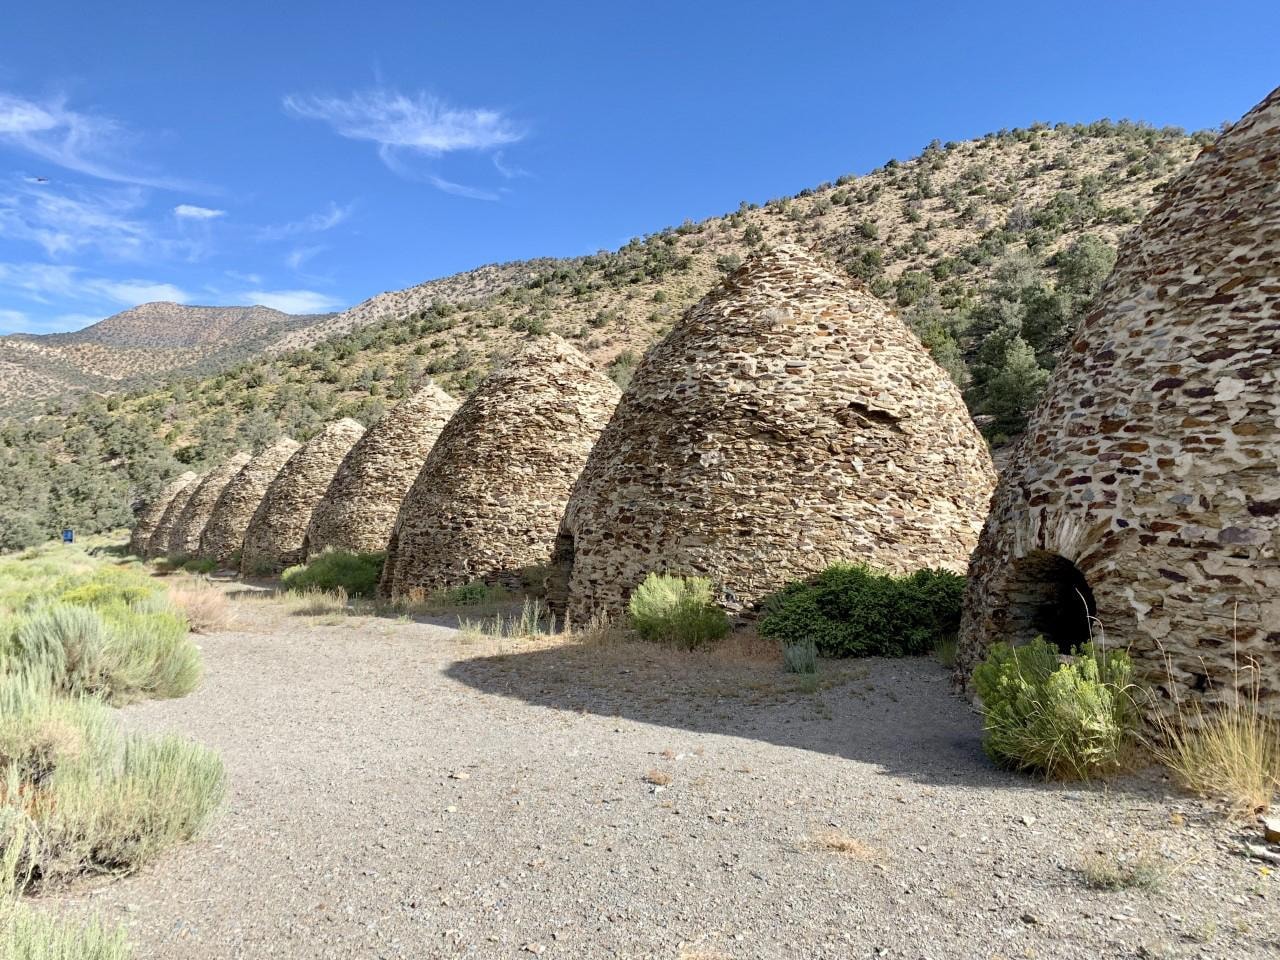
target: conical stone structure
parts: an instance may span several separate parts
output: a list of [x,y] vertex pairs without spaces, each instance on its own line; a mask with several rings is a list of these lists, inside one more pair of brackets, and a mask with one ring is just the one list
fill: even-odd
[[376,552],[386,550],[400,505],[445,425],[458,409],[458,402],[434,383],[428,383],[374,423],[348,453],[314,512],[306,535],[306,551],[309,558],[329,548],[354,552]]
[[1110,646],[1130,649],[1137,679],[1158,693],[1149,706],[1153,714],[1174,710],[1173,701],[1200,696],[1208,703],[1229,701],[1240,685],[1257,683],[1265,710],[1280,716],[1280,268],[1280,89],[1210,145],[1167,189],[1163,198],[1122,245],[1115,270],[1073,336],[1002,478],[970,574],[957,668],[966,681],[990,644],[1044,635],[1065,649],[1088,638],[1092,613]]
[[618,388],[566,342],[553,335],[531,340],[481,384],[443,429],[400,510],[388,548],[381,588],[385,596],[398,597],[478,580],[517,586],[522,568],[547,563],[569,492],[618,399]]
[[144,557],[149,554],[150,541],[166,510],[173,499],[195,479],[196,475],[193,471],[187,471],[172,479],[160,490],[156,497],[138,511],[136,521],[130,537],[129,550],[135,556]]
[[190,481],[176,492],[165,509],[148,542],[146,555],[151,558],[167,556],[173,531],[188,501],[205,475],[192,473]]
[[249,522],[271,483],[287,461],[301,446],[289,437],[280,437],[264,450],[246,463],[226,485],[216,502],[201,537],[198,556],[214,560],[220,565],[228,564],[240,552]]
[[900,573],[927,567],[963,570],[976,541],[995,479],[990,456],[954,384],[902,322],[878,300],[798,248],[780,244],[755,255],[687,313],[643,359],[574,489],[557,542],[549,599],[574,622],[623,614],[630,592],[651,572],[706,576],[714,581],[725,609],[739,615],[788,581],[805,578],[840,560]]
[[175,557],[191,557],[198,553],[202,535],[218,499],[229,482],[250,459],[247,453],[237,452],[221,465],[209,471],[204,478],[193,490],[175,524],[170,537],[168,555]]
[[277,573],[304,560],[303,542],[313,509],[323,495],[342,460],[364,432],[363,426],[351,419],[345,418],[330,424],[293,454],[270,483],[247,528],[242,547],[241,574],[248,576],[263,576]]

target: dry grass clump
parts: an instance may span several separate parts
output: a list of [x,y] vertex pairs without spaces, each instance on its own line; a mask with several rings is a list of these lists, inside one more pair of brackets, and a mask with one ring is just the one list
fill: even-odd
[[313,589],[284,593],[281,598],[286,607],[291,613],[301,616],[321,616],[344,615],[350,612],[350,602],[346,590],[340,587],[329,590]]
[[187,582],[171,584],[168,589],[169,598],[185,615],[191,632],[206,634],[226,630],[234,620],[232,606],[225,593],[207,581],[198,579]]
[[878,852],[861,840],[838,828],[832,827],[817,832],[812,839],[814,844],[822,849],[860,860],[869,861],[878,859]]
[[464,642],[474,641],[486,636],[507,639],[524,639],[555,634],[557,625],[555,616],[541,600],[526,597],[518,613],[505,616],[500,614],[490,619],[476,619],[459,616],[458,623]]
[[1144,853],[1127,856],[1099,850],[1085,857],[1079,869],[1080,878],[1088,889],[1104,891],[1115,891],[1131,889],[1153,889],[1166,879],[1168,872],[1154,856]]
[[642,780],[647,783],[657,786],[669,786],[673,781],[673,777],[667,772],[655,768],[649,770],[643,775]]
[[[1260,667],[1252,659],[1242,667],[1237,662],[1233,695],[1224,703],[1206,709],[1199,701],[1186,704],[1176,699],[1174,715],[1157,719],[1155,736],[1149,740],[1153,754],[1174,774],[1184,787],[1201,796],[1222,800],[1234,816],[1247,817],[1267,811],[1280,788],[1280,724],[1266,715],[1260,705]],[[1170,684],[1170,689],[1177,691],[1177,684]]]

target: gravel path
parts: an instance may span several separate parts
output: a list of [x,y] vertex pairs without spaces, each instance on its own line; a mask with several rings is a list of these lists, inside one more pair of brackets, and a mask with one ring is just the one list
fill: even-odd
[[[139,958],[677,958],[1274,957],[1280,949],[1277,879],[1236,854],[1235,831],[1198,804],[1139,779],[1103,788],[1047,785],[995,771],[979,751],[977,717],[950,692],[943,668],[929,660],[828,664],[817,686],[781,673],[776,665],[628,645],[589,648],[482,640],[429,624],[374,618],[291,615],[279,602],[241,601],[237,630],[204,639],[207,680],[194,696],[127,708],[127,721],[138,729],[182,731],[218,749],[228,763],[229,807],[208,835],[129,879],[78,885],[50,906],[95,911],[127,924]],[[1099,850],[1104,863],[1135,856],[1162,878],[1153,888],[1100,891],[1087,887],[1079,870]]]

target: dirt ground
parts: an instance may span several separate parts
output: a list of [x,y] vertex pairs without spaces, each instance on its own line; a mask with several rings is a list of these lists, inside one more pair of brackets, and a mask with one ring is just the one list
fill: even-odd
[[[231,780],[227,808],[206,836],[130,878],[84,882],[43,903],[75,913],[93,911],[126,925],[139,958],[702,958],[918,958],[1274,957],[1280,954],[1277,874],[1239,855],[1241,829],[1150,775],[1102,785],[1050,785],[994,769],[979,749],[979,718],[950,689],[944,668],[930,660],[825,663],[817,682],[784,674],[776,663],[733,656],[685,655],[634,644],[583,647],[552,642],[481,639],[439,625],[371,616],[311,615],[241,594],[234,630],[202,638],[207,679],[191,697],[128,707],[123,716],[133,729],[179,731],[219,750]],[[1102,874],[1117,869],[1135,878],[1120,890],[1094,889]]]

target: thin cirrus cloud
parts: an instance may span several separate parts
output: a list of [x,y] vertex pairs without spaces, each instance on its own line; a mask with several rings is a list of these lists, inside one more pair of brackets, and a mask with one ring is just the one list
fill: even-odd
[[416,158],[436,159],[455,152],[487,152],[523,140],[525,131],[498,109],[456,107],[423,92],[412,96],[382,87],[343,98],[291,95],[283,99],[286,111],[298,117],[323,121],[342,137],[374,143],[383,162],[394,172],[406,178],[421,179],[447,193],[477,199],[497,199],[495,192],[450,181],[432,172],[420,173],[411,161]]
[[159,299],[187,304],[192,298],[188,292],[174,284],[146,279],[114,279],[97,276],[86,276],[80,268],[71,265],[36,263],[0,263],[0,289],[7,289],[36,303],[47,304],[60,300],[109,302],[127,306]]
[[201,221],[224,217],[227,211],[183,203],[173,207],[173,214],[179,218]]
[[196,185],[142,169],[128,156],[139,138],[115,119],[71,109],[63,98],[39,101],[0,91],[0,143],[63,169],[112,182],[171,190],[190,189]]
[[50,258],[60,258],[93,248],[114,260],[134,260],[166,252],[167,242],[157,237],[149,225],[136,216],[146,202],[141,190],[135,187],[115,187],[102,190],[73,189],[66,192],[27,187],[0,194],[0,231],[6,238],[38,244]]
[[341,305],[341,301],[320,292],[302,289],[304,290],[278,290],[274,291],[256,290],[243,293],[238,299],[243,305],[260,305],[292,314],[310,314],[328,312]]
[[315,213],[296,221],[260,228],[257,235],[260,240],[275,241],[306,234],[321,233],[332,229],[348,219],[355,208],[353,204],[341,206],[331,201],[325,210]]

